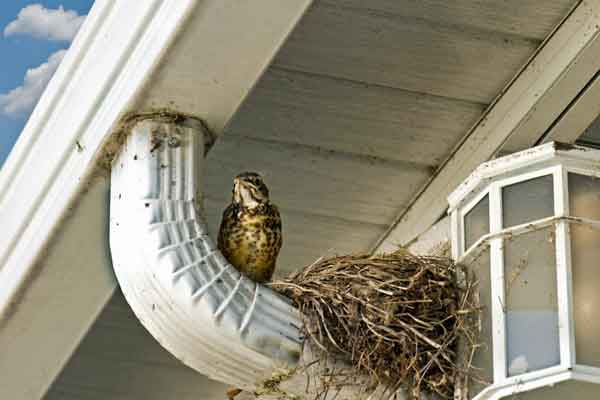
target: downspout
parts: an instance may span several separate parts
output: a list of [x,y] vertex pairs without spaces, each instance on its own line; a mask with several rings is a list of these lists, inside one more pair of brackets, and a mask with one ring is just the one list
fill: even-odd
[[292,370],[297,364],[302,352],[301,321],[299,312],[286,299],[265,286],[249,280],[226,261],[208,234],[206,223],[198,212],[201,196],[202,169],[206,147],[205,140],[209,133],[198,119],[187,118],[179,122],[164,122],[148,119],[135,123],[119,154],[112,162],[110,210],[110,244],[115,272],[126,299],[145,328],[169,351],[188,366],[216,380],[248,390],[255,390],[259,383],[271,378],[282,370]]

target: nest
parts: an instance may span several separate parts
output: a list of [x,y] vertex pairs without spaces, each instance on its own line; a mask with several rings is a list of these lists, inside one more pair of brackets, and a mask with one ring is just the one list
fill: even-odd
[[[464,272],[447,257],[415,256],[405,252],[374,256],[364,255],[353,255],[322,259],[285,279],[272,284],[275,289],[292,299],[303,314],[305,334],[323,356],[319,359],[343,359],[351,364],[355,378],[367,376],[369,380],[368,391],[385,384],[387,394],[391,395],[401,389],[416,399],[422,393],[433,393],[443,398],[453,398],[456,384],[470,373],[470,362],[476,347],[476,337],[479,308],[473,296],[473,282],[465,277]],[[337,379],[329,379],[330,386],[338,387],[354,380],[345,373]],[[457,276],[461,276],[461,285],[457,281]]]

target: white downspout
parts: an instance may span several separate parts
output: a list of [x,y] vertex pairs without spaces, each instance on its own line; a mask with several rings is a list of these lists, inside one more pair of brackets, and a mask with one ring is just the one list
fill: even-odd
[[255,283],[242,275],[224,259],[207,232],[207,227],[198,212],[207,131],[199,120],[188,118],[177,123],[146,119],[137,123],[132,129],[121,151],[112,164],[110,212],[110,244],[115,272],[126,299],[144,326],[165,348],[190,367],[214,379],[248,390],[254,390],[259,382],[269,378],[281,368],[294,368],[302,352],[301,321],[299,312],[284,298],[265,286]]

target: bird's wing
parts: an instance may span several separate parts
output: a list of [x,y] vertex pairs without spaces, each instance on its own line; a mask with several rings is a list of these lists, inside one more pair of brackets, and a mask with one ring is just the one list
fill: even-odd
[[226,241],[228,236],[237,217],[237,208],[235,204],[231,203],[224,211],[222,217],[217,240],[217,247],[223,254],[227,259],[229,255],[227,250]]
[[274,227],[275,232],[277,233],[276,235],[275,250],[276,248],[275,255],[277,256],[282,246],[282,220],[279,212],[278,207],[273,204],[270,204],[269,214],[271,214],[275,222]]

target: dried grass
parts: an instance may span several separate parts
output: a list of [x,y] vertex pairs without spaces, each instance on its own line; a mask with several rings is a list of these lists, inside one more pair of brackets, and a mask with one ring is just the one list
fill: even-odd
[[[352,364],[352,371],[327,377],[329,387],[339,388],[352,382],[360,375],[369,377],[369,384],[364,390],[372,390],[379,385],[385,385],[390,396],[401,388],[416,399],[422,393],[433,393],[443,398],[454,398],[455,383],[471,372],[470,361],[477,346],[476,337],[479,309],[473,296],[474,282],[447,257],[417,256],[402,252],[385,255],[350,255],[318,260],[313,264],[283,280],[271,283],[274,289],[291,298],[304,315],[305,332],[315,348],[320,349],[321,359],[343,358]],[[461,276],[462,285],[457,284],[457,276]]]

